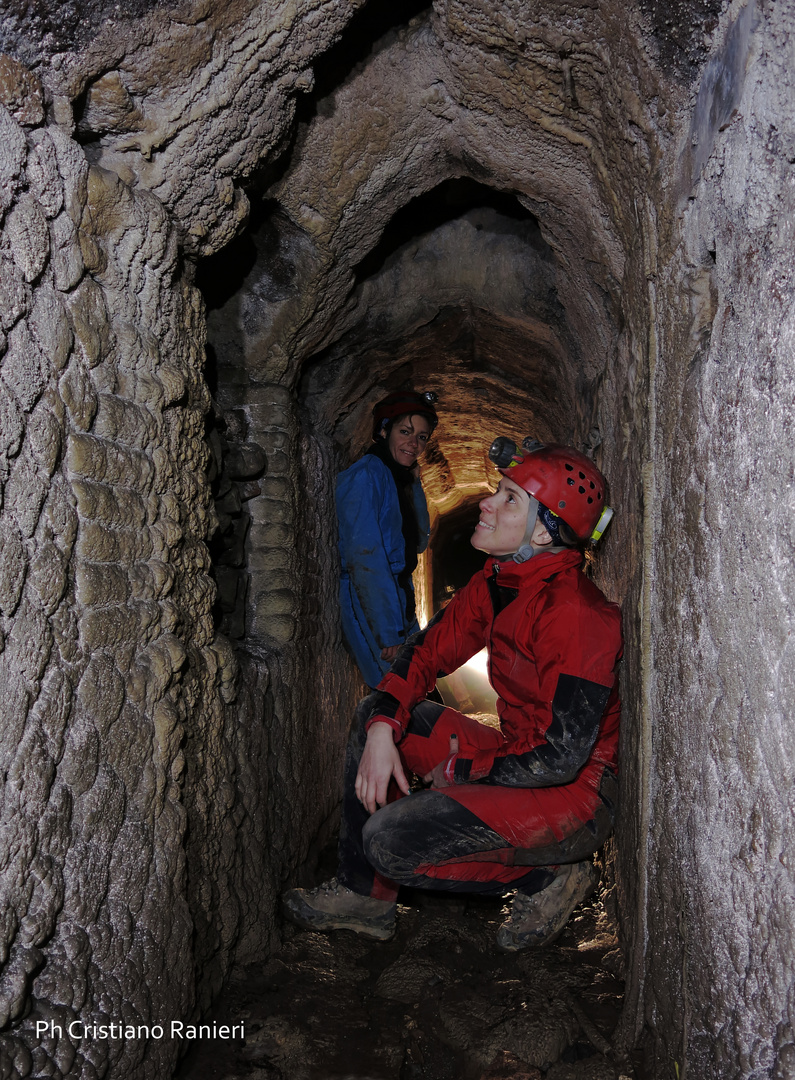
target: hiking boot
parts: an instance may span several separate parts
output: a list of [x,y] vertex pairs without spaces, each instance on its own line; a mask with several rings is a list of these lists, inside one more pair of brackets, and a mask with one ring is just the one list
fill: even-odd
[[518,951],[529,946],[540,946],[550,944],[560,936],[574,908],[593,893],[599,876],[592,863],[584,861],[561,867],[558,875],[548,887],[530,896],[518,891],[514,897],[510,916],[500,927],[497,934],[497,944],[502,951]]
[[312,889],[291,889],[282,896],[283,909],[287,918],[304,928],[323,932],[340,929],[346,929],[382,941],[390,940],[395,934],[396,903],[363,896],[352,891],[334,879]]

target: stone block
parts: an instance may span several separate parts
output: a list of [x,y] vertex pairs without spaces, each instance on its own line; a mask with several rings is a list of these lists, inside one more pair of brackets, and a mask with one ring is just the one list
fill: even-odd
[[140,451],[107,443],[89,434],[68,435],[66,461],[71,473],[100,483],[131,488],[146,496],[150,490],[154,477],[154,467],[151,460]]
[[32,295],[30,287],[24,279],[22,273],[15,263],[4,253],[0,251],[0,326],[7,330],[14,326],[18,321],[29,309]]
[[269,476],[264,477],[258,482],[261,490],[261,494],[273,500],[289,501],[292,498],[293,486],[291,478],[286,476]]
[[5,656],[10,670],[14,672],[31,687],[41,678],[50,655],[53,642],[53,637],[46,618],[42,612],[24,602],[18,609],[13,625],[7,636]]
[[15,195],[21,184],[21,171],[27,155],[27,148],[24,133],[11,116],[6,107],[0,103],[0,212],[7,210],[14,200]]
[[155,418],[149,409],[135,404],[115,395],[105,394],[97,394],[97,410],[92,429],[93,433],[102,438],[120,442],[142,449],[154,443],[157,437],[157,427]]
[[60,778],[71,790],[74,796],[78,796],[88,790],[95,781],[99,767],[100,751],[100,740],[96,729],[88,714],[82,713],[69,727],[64,742],[64,751],[59,767]]
[[32,536],[36,528],[43,503],[47,494],[48,485],[47,479],[29,457],[23,454],[16,461],[6,488],[5,499],[6,510],[11,513],[24,537],[28,538]]
[[27,594],[34,605],[40,607],[44,614],[50,615],[55,611],[65,592],[67,583],[67,561],[54,543],[48,542],[38,550],[30,566],[28,577],[28,590]]
[[70,553],[76,537],[78,524],[78,517],[72,502],[73,497],[69,486],[60,474],[56,474],[51,480],[41,519],[51,535],[66,554]]
[[75,225],[65,209],[50,223],[51,265],[55,287],[60,291],[65,293],[74,288],[80,280],[85,268]]
[[258,617],[267,617],[287,615],[294,613],[297,607],[297,597],[293,591],[284,588],[278,589],[268,588],[257,593],[256,601]]
[[76,343],[82,347],[83,354],[89,367],[93,367],[103,358],[108,348],[110,326],[102,289],[90,279],[86,279],[67,297],[67,305],[71,317]]
[[8,334],[8,348],[2,363],[2,373],[3,381],[14,394],[18,403],[26,413],[31,409],[40,396],[47,382],[48,368],[46,359],[31,336],[26,323],[20,322]]
[[99,563],[81,562],[76,565],[75,574],[76,602],[82,607],[104,606],[113,604],[118,605],[126,602],[129,592],[129,584],[126,568],[112,563],[104,562]]
[[279,615],[271,616],[266,613],[255,612],[252,622],[252,632],[254,636],[278,644],[287,644],[294,639],[296,631],[296,620],[288,615]]
[[64,207],[75,226],[80,224],[87,200],[88,165],[81,147],[71,138],[69,132],[64,128],[56,125],[47,129],[55,149],[59,173],[64,182]]
[[248,567],[253,574],[268,574],[283,570],[288,561],[284,550],[281,546],[271,547],[259,546],[252,541],[249,545],[248,558]]
[[47,740],[51,757],[57,764],[60,760],[63,749],[63,741],[73,697],[71,684],[65,675],[59,668],[51,666],[42,683],[41,690],[31,710],[31,723],[41,729]]
[[46,218],[36,201],[28,192],[20,197],[7,217],[6,230],[14,260],[19,268],[25,281],[32,282],[40,275],[47,261],[50,244],[49,233]]
[[76,691],[76,701],[81,710],[92,717],[98,726],[99,734],[103,736],[120,715],[125,699],[125,683],[112,657],[106,653],[98,653],[92,657],[78,684]]
[[87,562],[114,562],[126,564],[130,562],[148,560],[154,552],[154,546],[149,531],[115,528],[111,528],[90,520],[81,526],[77,547],[79,557]]
[[34,297],[30,320],[30,328],[32,335],[56,372],[60,372],[66,366],[72,346],[73,337],[71,327],[60,294],[48,285],[44,284],[38,287]]
[[[0,460],[4,460],[17,454],[21,445],[24,433],[24,419],[18,404],[10,389],[5,383],[0,372]],[[6,476],[8,471],[4,471]]]
[[282,524],[289,525],[294,516],[291,503],[273,499],[262,498],[257,501],[256,512],[257,521],[266,522],[270,524]]
[[97,398],[87,373],[80,360],[73,358],[71,363],[59,382],[59,388],[62,399],[70,413],[75,426],[80,430],[86,431],[91,427],[97,408]]
[[33,127],[42,123],[44,119],[44,91],[39,77],[29,70],[15,58],[6,54],[0,54],[0,102],[20,125]]
[[131,599],[162,599],[172,591],[177,577],[175,568],[168,563],[153,559],[145,563],[140,562],[131,567],[129,577]]
[[31,458],[43,471],[48,476],[52,476],[59,458],[61,449],[61,425],[51,411],[46,401],[41,400],[29,419],[26,434],[26,442]]
[[159,606],[153,602],[138,601],[122,605],[90,610],[79,616],[79,625],[81,640],[86,648],[92,652],[99,649],[112,648],[128,643],[132,644],[150,640],[157,631],[160,613]]
[[46,129],[31,132],[29,149],[25,169],[29,188],[47,217],[51,218],[56,216],[63,206],[63,182],[58,172],[57,158],[54,145]]
[[257,550],[261,545],[267,548],[278,549],[283,553],[281,558],[285,558],[284,552],[291,549],[294,542],[294,530],[287,525],[267,522],[265,523],[252,523],[250,545],[253,550]]
[[155,377],[159,381],[162,388],[162,400],[164,407],[177,402],[185,396],[187,387],[185,375],[179,368],[168,364],[161,364],[157,369]]
[[27,555],[19,531],[10,521],[3,518],[0,522],[0,611],[6,615],[11,615],[15,611],[20,599],[27,569]]

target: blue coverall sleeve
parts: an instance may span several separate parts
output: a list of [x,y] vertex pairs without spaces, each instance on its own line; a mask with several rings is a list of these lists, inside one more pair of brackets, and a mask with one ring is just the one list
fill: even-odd
[[379,649],[400,644],[405,636],[405,618],[406,596],[397,583],[397,570],[393,570],[393,559],[404,547],[396,492],[389,487],[393,482],[383,465],[372,457],[339,475],[337,487],[337,511],[339,527],[339,540],[343,571],[347,573],[365,619]]

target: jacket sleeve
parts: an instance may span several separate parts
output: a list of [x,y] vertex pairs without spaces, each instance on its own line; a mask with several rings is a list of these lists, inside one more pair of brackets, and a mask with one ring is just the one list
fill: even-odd
[[391,493],[385,482],[391,480],[383,466],[371,455],[372,465],[368,460],[361,468],[348,470],[338,477],[336,497],[340,553],[368,624],[379,647],[384,648],[398,644],[404,639],[406,598],[392,569],[388,553],[395,541],[385,530],[390,530],[389,497]]
[[378,686],[369,723],[376,718],[393,726],[396,739],[400,738],[409,722],[411,709],[434,687],[439,677],[456,669],[481,650],[486,644],[488,627],[490,623],[490,600],[483,575],[477,574],[431,621],[424,630],[412,636],[399,651],[389,671]]
[[548,723],[541,740],[516,737],[497,750],[478,752],[471,760],[458,756],[454,768],[455,781],[461,783],[482,779],[498,785],[525,787],[545,787],[571,783],[588,761],[597,738],[601,721],[615,684],[615,666],[621,650],[620,619],[617,609],[598,613],[570,604],[562,608],[550,606],[543,611],[533,626],[527,624],[517,645],[532,652],[538,671],[542,706],[546,711]]

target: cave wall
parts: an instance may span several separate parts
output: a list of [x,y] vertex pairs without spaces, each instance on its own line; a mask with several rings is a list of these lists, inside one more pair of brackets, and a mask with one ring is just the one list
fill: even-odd
[[666,1052],[656,1058],[660,1076],[675,1060],[688,1076],[775,1078],[794,1076],[793,1002],[795,889],[793,878],[793,561],[793,249],[793,5],[734,6],[722,22],[713,55],[703,74],[669,195],[678,205],[676,243],[659,266],[654,507],[654,566],[651,602],[650,759],[650,830],[646,1021],[665,1032]]
[[159,200],[145,191],[132,192],[113,173],[88,165],[81,149],[60,125],[45,122],[39,85],[8,63],[5,85],[14,114],[0,105],[2,198],[2,503],[0,569],[3,801],[3,903],[0,1054],[5,1075],[170,1075],[179,1046],[172,1039],[106,1041],[67,1034],[71,1022],[155,1024],[196,1015],[219,989],[244,920],[261,944],[273,930],[261,907],[264,849],[241,845],[238,830],[257,832],[258,808],[245,799],[245,777],[262,765],[263,724],[240,729],[235,706],[252,696],[261,715],[267,667],[240,691],[238,664],[227,641],[215,635],[210,611],[214,593],[205,541],[214,526],[203,425],[210,400],[204,378],[204,324],[202,300],[184,272],[176,227]]

